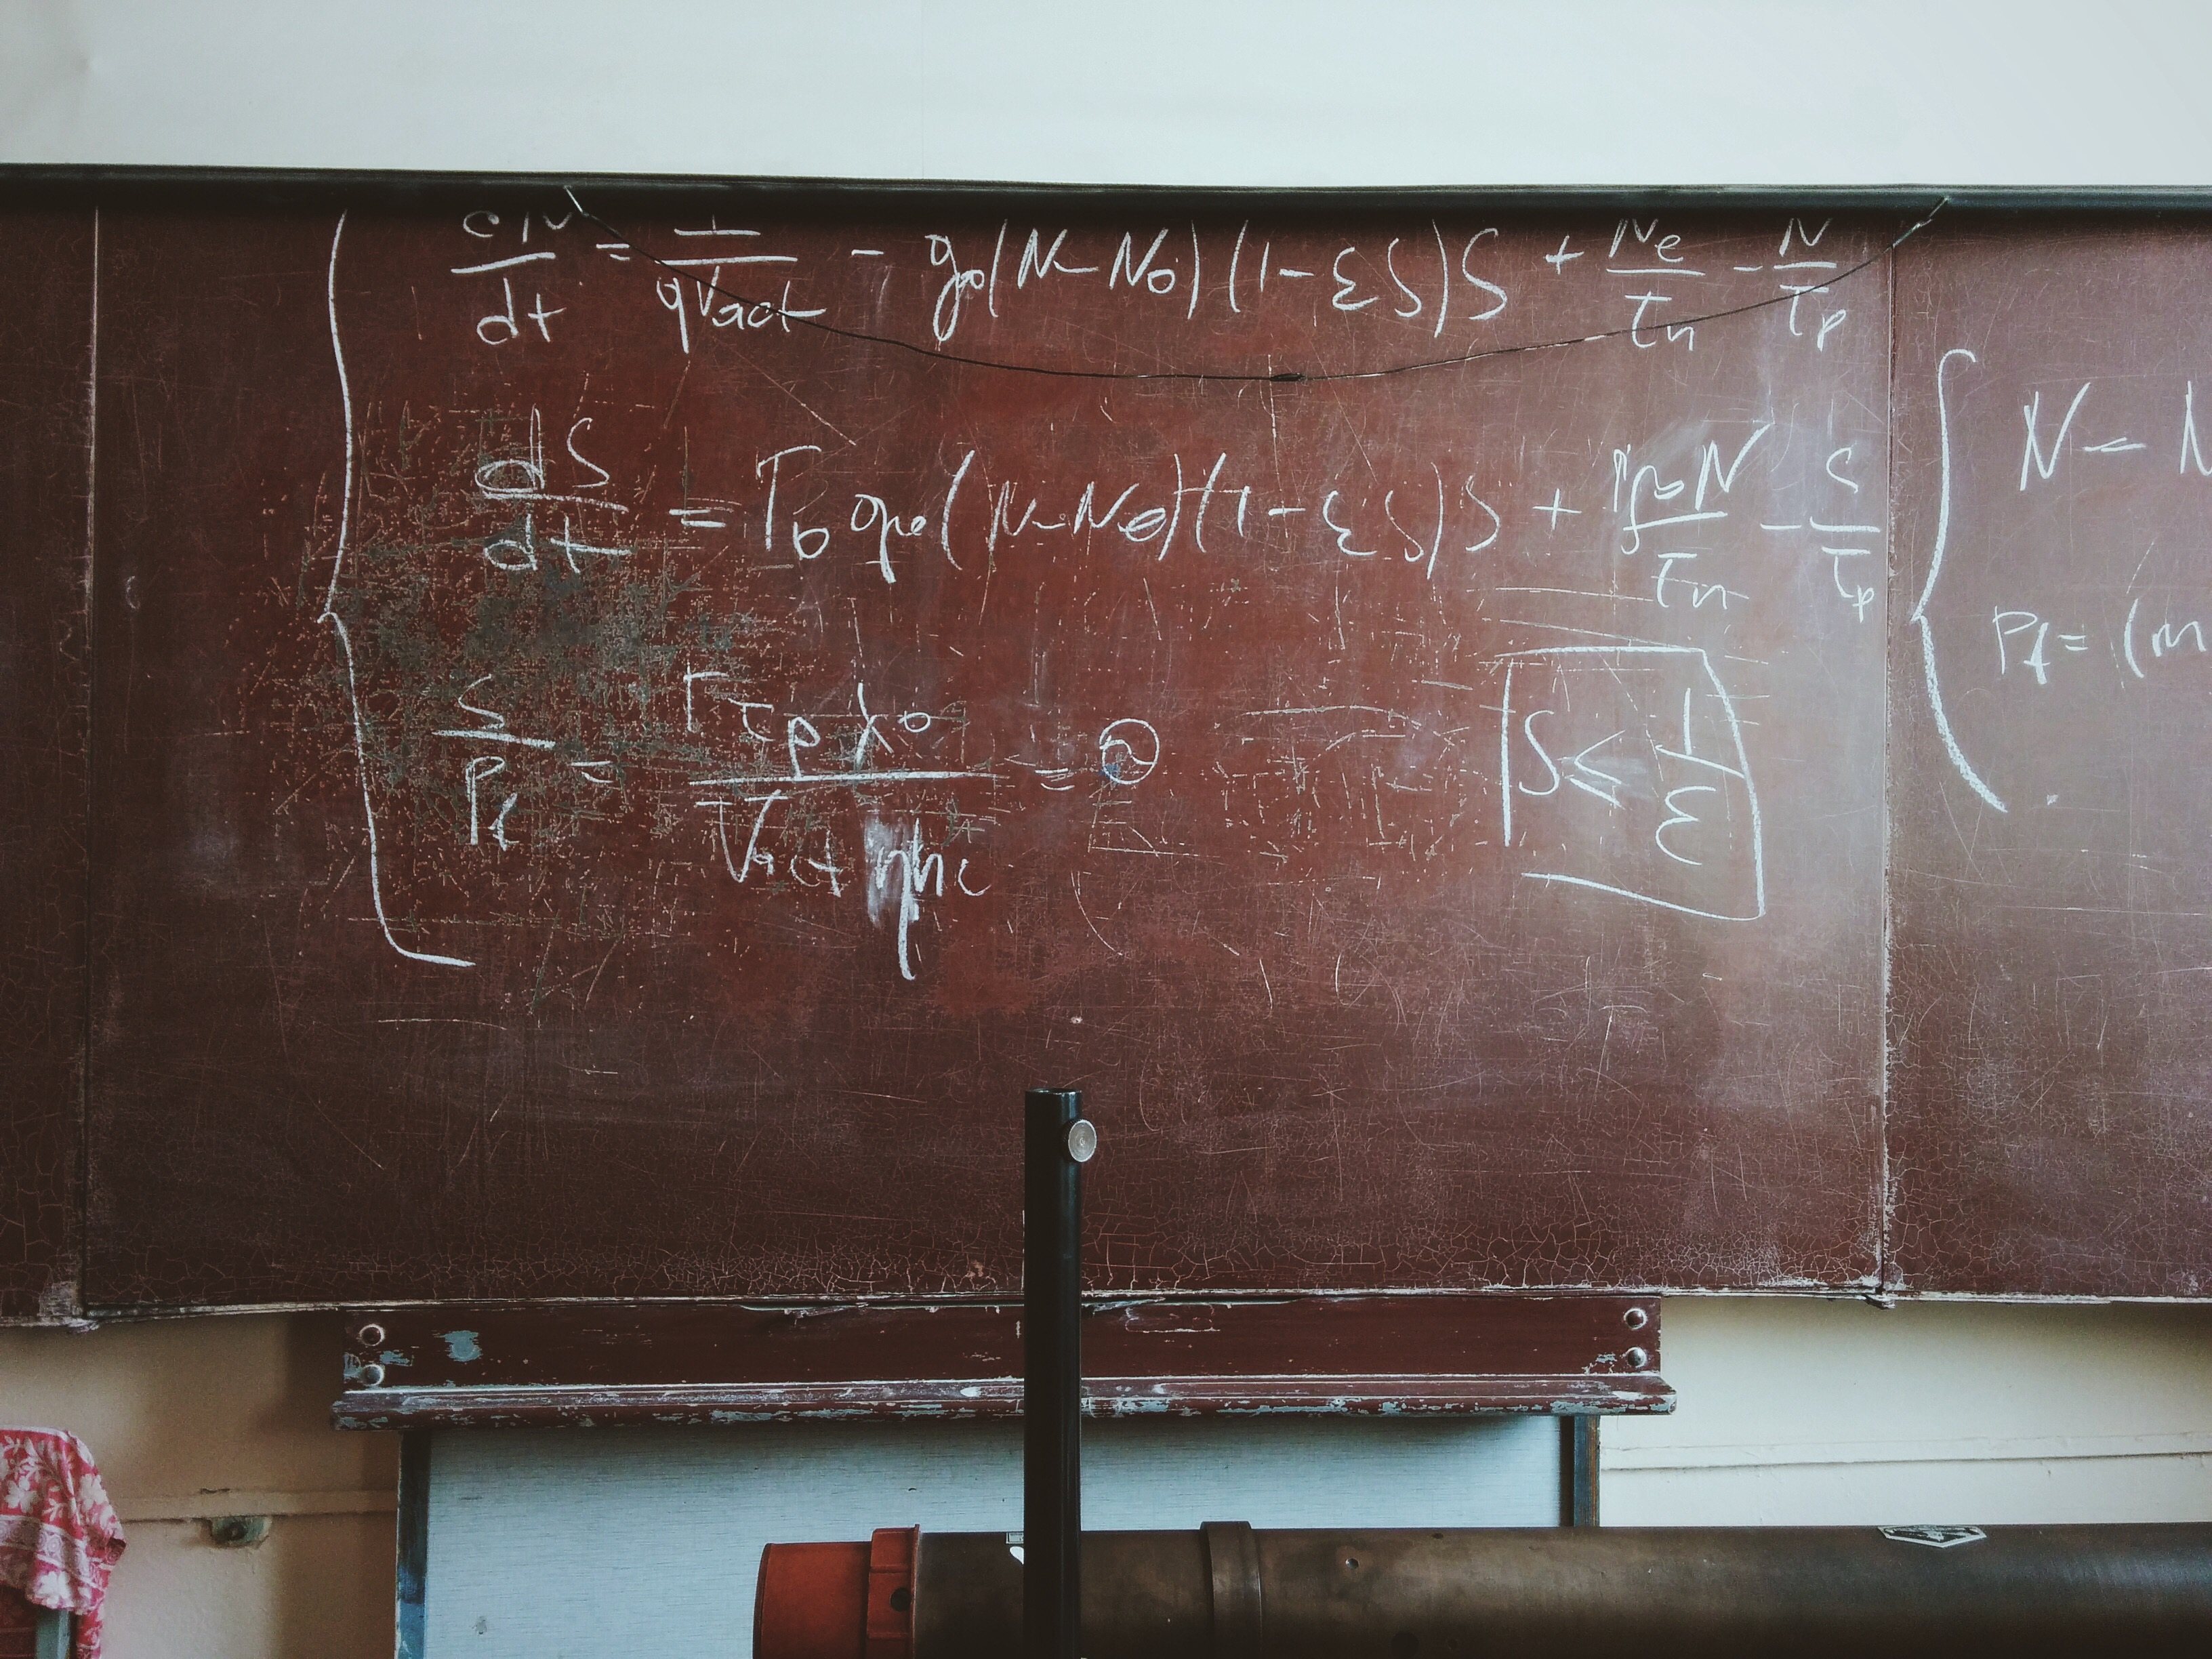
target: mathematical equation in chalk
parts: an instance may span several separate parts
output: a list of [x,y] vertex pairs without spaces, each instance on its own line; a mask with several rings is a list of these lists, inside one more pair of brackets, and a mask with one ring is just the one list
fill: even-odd
[[[1784,221],[1765,245],[1626,220],[1595,234],[1468,228],[1336,241],[1246,225],[1136,233],[1015,227],[870,238],[706,222],[626,237],[574,202],[553,213],[473,210],[458,228],[482,253],[442,273],[495,301],[467,322],[499,369],[433,342],[410,279],[404,314],[349,339],[343,226],[331,246],[330,324],[362,518],[343,520],[325,610],[348,679],[378,922],[402,956],[465,967],[471,928],[506,925],[605,858],[650,861],[672,927],[868,928],[901,982],[926,981],[960,937],[1035,924],[1040,872],[1142,860],[1225,868],[1226,878],[1437,889],[1494,866],[1533,903],[1657,908],[1710,924],[1759,924],[1771,902],[1759,734],[1784,641],[1818,638],[1878,660],[1886,522],[1884,445],[1856,393],[1784,374],[1779,342],[1840,367],[1850,301],[1830,287],[1865,246],[1825,224]],[[1544,427],[1454,415],[1454,387],[1435,381],[1401,432],[1389,403],[1206,381],[1180,391],[1172,423],[1084,380],[1024,383],[1023,403],[913,415],[850,366],[919,317],[925,346],[951,348],[1032,312],[1044,340],[1083,289],[1133,305],[1176,299],[1200,330],[1298,302],[1356,327],[1385,315],[1436,340],[1593,278],[1613,316],[1577,346],[1650,371],[1672,389],[1656,404],[1558,403]],[[1696,350],[1698,323],[1659,316],[1705,283],[1753,309],[1762,343],[1722,396],[1700,396],[1647,353]],[[762,374],[750,358],[692,380],[701,342],[718,330],[804,341],[824,390]],[[454,377],[448,404],[352,392],[407,353]],[[626,401],[603,392],[611,307],[629,307],[616,334],[655,363]]]
[[[1780,336],[1825,354],[1849,328],[1853,302],[1838,286],[1878,253],[1881,242],[1828,220],[1781,216],[1766,230],[1724,233],[1635,216],[1543,232],[1425,218],[1349,239],[1251,221],[1103,226],[999,222],[963,228],[921,227],[859,240],[798,225],[633,222],[628,206],[590,199],[588,191],[547,210],[476,208],[459,216],[446,275],[463,297],[454,318],[483,347],[526,351],[591,326],[609,302],[648,302],[665,316],[662,347],[687,357],[715,338],[822,332],[853,339],[892,341],[957,357],[981,343],[1047,336],[1052,354],[1082,356],[1082,342],[1063,326],[1071,307],[1126,311],[1148,325],[1184,329],[1196,343],[1257,338],[1273,324],[1349,328],[1445,356],[1510,338],[1518,319],[1553,319],[1566,305],[1585,337],[1619,336],[1636,349],[1693,352],[1706,319],[1765,307]],[[1315,366],[1259,363],[1250,372],[1299,378]]]
[[1939,459],[1935,534],[1921,592],[1907,619],[1918,635],[1925,704],[1955,774],[1991,810],[2009,812],[2019,797],[2055,806],[2071,796],[2051,787],[2069,763],[2042,742],[2033,760],[2014,756],[2001,767],[1978,723],[2014,713],[2033,717],[2058,700],[2102,699],[2130,687],[2205,690],[2212,594],[2188,545],[2212,526],[2212,459],[2206,455],[2193,378],[2134,374],[2044,384],[2021,366],[1985,362],[1976,349],[1955,346],[1941,353],[1934,380]]

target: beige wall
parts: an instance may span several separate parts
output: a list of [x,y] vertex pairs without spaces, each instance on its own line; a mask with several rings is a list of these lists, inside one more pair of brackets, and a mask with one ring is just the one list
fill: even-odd
[[2145,1305],[2049,1306],[1921,1303],[1886,1310],[1867,1304],[1763,1298],[1674,1298],[1664,1304],[1662,1364],[1680,1401],[1671,1417],[1607,1421],[1603,1432],[1602,1518],[1611,1524],[1845,1524],[1964,1521],[1995,1523],[2212,1519],[2212,1308]]
[[[1763,1299],[1672,1299],[1664,1311],[1663,1367],[1682,1398],[1673,1417],[1607,1423],[1603,1510],[1610,1524],[2212,1520],[2212,1309],[1914,1304],[1887,1311],[1857,1304]],[[90,1442],[126,1524],[131,1544],[112,1584],[112,1659],[380,1659],[390,1653],[395,1439],[325,1426],[338,1373],[341,1323],[332,1316],[294,1315],[177,1320],[90,1332],[0,1330],[0,1422],[65,1426]],[[276,1515],[268,1540],[251,1549],[217,1549],[207,1540],[203,1519],[236,1512]]]
[[[129,1544],[110,1586],[111,1659],[389,1659],[398,1442],[392,1437],[335,1433],[326,1421],[337,1376],[343,1326],[336,1316],[295,1315],[189,1319],[106,1327],[96,1331],[0,1330],[0,1424],[66,1428],[89,1443],[123,1521]],[[248,1548],[217,1548],[208,1540],[205,1520],[238,1513],[275,1516],[267,1540]]]

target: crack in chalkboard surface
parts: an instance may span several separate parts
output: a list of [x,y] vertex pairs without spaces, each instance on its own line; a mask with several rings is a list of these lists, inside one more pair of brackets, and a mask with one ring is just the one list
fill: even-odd
[[[1463,367],[1486,361],[1630,337],[1638,324],[1582,335],[1496,347],[1443,357],[1366,369],[1249,371],[1084,369],[994,359],[927,347],[907,338],[846,327],[787,313],[788,320],[827,335],[863,343],[883,345],[948,364],[1044,377],[1084,380],[1261,384],[1310,384],[1382,379],[1430,370]],[[639,246],[624,230],[585,206],[572,185],[562,190],[575,212],[656,268],[695,282],[702,289],[747,307],[774,303],[726,287],[716,278],[703,279]],[[1935,220],[1951,200],[1948,195],[1937,198],[1920,216],[1862,261],[1836,274],[1814,291],[1826,291],[1875,266]],[[1670,328],[1692,327],[1790,303],[1798,296],[1786,293],[1670,322]]]

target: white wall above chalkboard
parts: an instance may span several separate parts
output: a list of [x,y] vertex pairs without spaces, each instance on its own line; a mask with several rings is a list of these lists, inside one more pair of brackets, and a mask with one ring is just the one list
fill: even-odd
[[349,11],[241,0],[156,9],[125,0],[14,0],[0,10],[0,163],[659,173],[1270,186],[1775,185],[2188,187],[2212,185],[2212,127],[2194,79],[2212,48],[2212,10],[2184,0],[2110,0],[2092,9],[2039,0],[1863,0],[1830,5],[1737,0],[1638,6],[1626,0],[1370,0],[1358,6],[1307,0],[1127,0],[1114,8],[1037,8],[995,0],[904,4],[675,0],[640,15],[575,0],[454,6],[406,0]]

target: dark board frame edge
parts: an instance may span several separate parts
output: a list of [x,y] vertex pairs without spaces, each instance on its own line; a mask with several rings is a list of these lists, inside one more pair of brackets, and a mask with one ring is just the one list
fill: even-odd
[[433,1441],[428,1431],[417,1429],[401,1435],[396,1527],[395,1622],[395,1659],[425,1659],[426,1642],[428,1543]]
[[1241,206],[1382,211],[1490,204],[1523,211],[1610,206],[1724,209],[1747,212],[1796,209],[1923,213],[1933,209],[1967,211],[2124,210],[2132,212],[2212,213],[2212,186],[2012,187],[1909,184],[1791,187],[1720,184],[1531,185],[1472,183],[1449,186],[1249,186],[758,175],[218,167],[0,163],[0,198],[81,198],[85,191],[255,191],[277,201],[343,188],[430,195],[465,190],[581,187],[671,194],[726,191],[776,199],[879,200],[924,197],[964,207],[997,201],[1069,200],[1099,209],[1120,203],[1234,202]]
[[[1822,1285],[1741,1287],[1683,1286],[1654,1283],[1589,1288],[1543,1285],[1375,1290],[1322,1287],[1297,1291],[1115,1292],[1114,1303],[1160,1308],[1195,1304],[1322,1302],[1354,1297],[1469,1297],[1512,1303],[1545,1298],[1594,1296],[1674,1301],[1767,1299],[1798,1303],[1851,1303],[1886,1310],[1912,1304],[1955,1302],[1984,1306],[2207,1306],[2207,1297],[2174,1294],[1992,1292],[1913,1289],[1911,1285]],[[515,1306],[511,1298],[356,1298],[279,1299],[264,1302],[92,1304],[54,1327],[85,1330],[190,1318],[333,1313],[352,1317],[400,1310],[427,1310],[458,1316],[479,1308]],[[967,1304],[947,1297],[922,1303],[896,1296],[856,1297],[828,1303],[800,1297],[665,1296],[617,1297],[560,1296],[532,1300],[523,1305],[548,1310],[623,1307],[805,1313],[995,1305],[981,1299]]]
[[1561,1416],[1559,1524],[1563,1527],[1594,1527],[1600,1524],[1601,1451],[1600,1447],[1601,1419],[1593,1413]]

